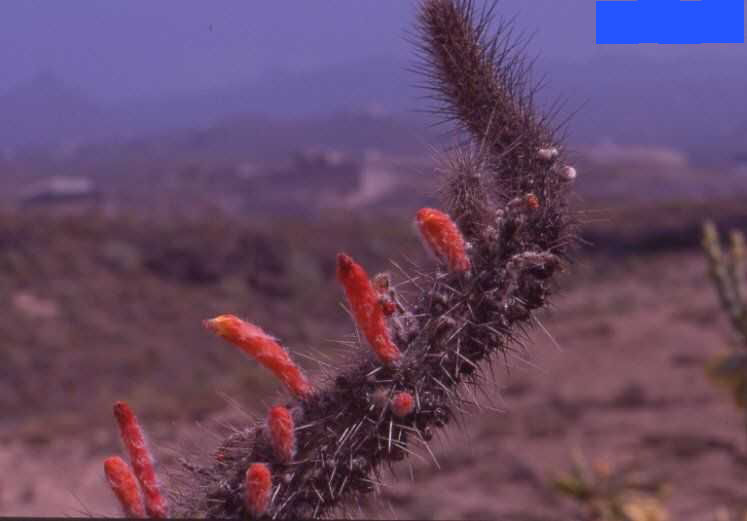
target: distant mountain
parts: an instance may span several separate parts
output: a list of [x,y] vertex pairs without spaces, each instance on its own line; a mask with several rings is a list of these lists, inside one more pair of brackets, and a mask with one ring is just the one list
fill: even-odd
[[75,141],[103,141],[116,138],[134,138],[182,129],[206,129],[227,119],[251,114],[276,119],[319,117],[341,112],[352,113],[367,113],[377,116],[408,111],[414,104],[415,91],[407,86],[404,65],[376,58],[300,73],[276,71],[251,84],[191,94],[170,95],[152,99],[133,99],[110,105],[98,104],[90,100],[85,94],[66,85],[52,74],[42,74],[0,96],[0,146],[27,144],[52,144]]
[[571,142],[591,144],[607,141],[628,144],[646,144],[674,146],[688,151],[692,160],[707,162],[731,161],[747,151],[747,104],[744,99],[747,86],[747,69],[740,58],[714,55],[708,59],[682,56],[662,61],[621,54],[605,54],[585,63],[572,64],[545,62],[540,64],[541,71],[546,73],[550,83],[545,99],[553,96],[567,99],[567,109],[579,109],[569,128]]
[[112,124],[107,121],[109,113],[92,101],[83,93],[63,83],[53,74],[45,72],[17,86],[4,94],[0,95],[0,144],[7,145],[88,141],[103,133],[111,133]]
[[414,107],[418,93],[408,85],[411,81],[404,64],[381,58],[372,58],[365,60],[301,72],[271,71],[253,83],[219,89],[212,91],[127,101],[112,108],[124,118],[128,128],[146,130],[176,128],[201,127],[207,123],[244,114],[259,114],[270,117],[291,118],[326,115],[338,112],[362,111],[394,113],[409,111]]
[[[322,139],[328,142],[365,138],[397,145],[396,139],[374,135],[375,131],[387,132],[386,117],[412,127],[412,140],[427,119],[416,111],[428,107],[418,99],[426,94],[411,87],[421,79],[407,72],[407,65],[382,58],[370,59],[302,72],[269,72],[253,83],[206,92],[124,101],[115,105],[100,105],[46,73],[0,96],[0,146],[28,143],[99,142],[120,138],[137,139],[163,135],[178,130],[189,130],[208,142],[229,133],[224,127],[260,124],[266,127],[249,133],[255,137],[247,147],[271,140],[304,141]],[[745,156],[747,146],[747,105],[744,101],[747,71],[738,56],[716,56],[695,58],[679,55],[660,61],[638,55],[604,53],[584,62],[572,63],[539,59],[535,68],[537,77],[546,76],[549,84],[537,97],[543,106],[558,98],[567,101],[560,118],[571,115],[570,143],[591,144],[607,141],[672,146],[686,150],[694,159],[705,162],[729,161]],[[321,121],[338,113],[370,116],[366,132],[352,127],[341,133],[349,123],[331,125],[336,131],[325,131]]]

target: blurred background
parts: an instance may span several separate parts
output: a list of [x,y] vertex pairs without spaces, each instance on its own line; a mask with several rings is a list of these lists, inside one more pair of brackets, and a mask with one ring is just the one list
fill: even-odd
[[[0,10],[0,402],[0,468],[8,470],[0,476],[0,515],[117,515],[117,509],[102,475],[102,459],[120,451],[110,405],[126,399],[141,416],[163,468],[173,467],[179,455],[216,446],[218,426],[243,420],[246,411],[262,414],[279,389],[263,370],[202,330],[201,320],[227,311],[249,319],[280,337],[308,368],[345,350],[339,342],[353,334],[334,276],[334,254],[343,249],[372,271],[396,270],[389,261],[428,263],[410,223],[417,208],[437,204],[434,165],[454,139],[428,115],[411,42],[416,4],[413,0],[273,2],[170,0],[130,2],[3,0]],[[557,492],[550,481],[584,456],[606,476],[624,466],[667,485],[662,500],[674,519],[726,519],[747,508],[745,416],[705,376],[706,361],[734,343],[699,250],[701,221],[711,217],[725,230],[747,226],[747,47],[743,45],[595,45],[594,3],[589,0],[501,0],[496,11],[526,37],[536,80],[544,80],[539,106],[563,103],[557,123],[568,121],[566,142],[579,173],[573,203],[583,223],[577,261],[564,277],[554,309],[541,315],[543,327],[530,333],[528,361],[495,368],[496,385],[486,390],[486,400],[503,411],[470,416],[434,444],[438,467],[427,455],[399,468],[397,482],[377,501],[363,505],[363,516],[416,518],[569,519],[582,507]]]

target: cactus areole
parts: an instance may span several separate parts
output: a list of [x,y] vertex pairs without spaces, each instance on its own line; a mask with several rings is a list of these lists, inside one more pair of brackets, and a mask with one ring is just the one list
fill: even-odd
[[206,465],[184,461],[186,480],[194,484],[171,499],[170,515],[245,520],[341,517],[357,498],[377,490],[387,467],[414,452],[431,453],[428,443],[473,394],[464,390],[483,383],[483,362],[512,355],[523,332],[533,324],[532,313],[546,305],[556,273],[568,262],[568,251],[574,240],[574,220],[565,202],[577,172],[567,162],[549,118],[536,112],[527,80],[528,69],[503,23],[492,36],[491,10],[478,11],[470,0],[421,0],[417,20],[419,65],[437,104],[434,111],[458,126],[465,143],[448,152],[442,165],[444,202],[440,209],[424,209],[413,217],[438,261],[422,268],[403,306],[393,291],[408,287],[406,279],[390,286],[388,277],[369,278],[362,266],[343,253],[337,259],[337,276],[362,340],[359,360],[339,368],[333,378],[306,377],[279,343],[259,328],[226,314],[205,324],[273,372],[289,391],[286,401],[262,420],[228,437]]

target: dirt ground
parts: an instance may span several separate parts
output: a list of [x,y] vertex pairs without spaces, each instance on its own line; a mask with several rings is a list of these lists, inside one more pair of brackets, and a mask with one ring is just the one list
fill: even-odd
[[[379,497],[361,506],[360,516],[377,518],[551,520],[579,519],[577,507],[549,487],[550,477],[569,468],[573,451],[580,450],[589,460],[636,465],[646,475],[662,479],[669,490],[664,500],[672,521],[716,521],[718,509],[747,510],[747,441],[743,419],[726,395],[705,377],[704,362],[730,346],[729,328],[720,311],[697,249],[643,256],[582,257],[560,285],[564,289],[528,339],[526,359],[510,358],[508,371],[501,363],[495,365],[496,386],[484,389],[481,407],[465,415],[461,426],[452,425],[432,442],[434,457],[425,452],[398,467]],[[59,300],[66,288],[39,289],[40,285],[4,281],[9,315],[0,325],[15,347],[5,344],[5,372],[14,371],[14,381],[28,380],[9,389],[25,389],[3,403],[0,427],[0,516],[119,515],[103,476],[102,459],[120,451],[106,401],[119,395],[141,410],[162,469],[173,466],[184,445],[199,439],[210,450],[209,424],[237,419],[237,407],[261,412],[273,394],[273,384],[248,361],[242,367],[239,356],[187,325],[218,309],[246,314],[256,311],[294,344],[309,345],[309,338],[333,339],[350,332],[342,311],[301,331],[289,326],[300,309],[312,309],[306,297],[279,292],[263,312],[254,301],[264,289],[232,290],[225,280],[197,286],[159,277],[156,267],[142,280],[122,266],[130,288],[98,299],[102,316],[118,302],[123,303],[122,320],[128,328],[89,324],[76,342],[119,338],[120,350],[99,353],[95,367],[83,365],[75,351],[68,353],[54,340],[64,322],[78,316]],[[135,298],[156,299],[150,306],[170,308],[157,320],[131,304]],[[88,269],[101,284],[113,285],[118,273]],[[82,391],[65,389],[65,381],[77,382],[81,370],[86,370]],[[324,265],[319,270],[318,291],[331,289]],[[121,244],[111,247],[118,262],[133,256]],[[35,337],[9,333],[20,325],[36,329]],[[373,250],[367,253],[375,264],[383,257]],[[148,335],[131,334],[132,327],[144,327]],[[182,367],[186,375],[167,376]],[[147,337],[148,351],[137,347]],[[141,363],[147,352],[155,362]],[[64,407],[66,392],[74,406]]]

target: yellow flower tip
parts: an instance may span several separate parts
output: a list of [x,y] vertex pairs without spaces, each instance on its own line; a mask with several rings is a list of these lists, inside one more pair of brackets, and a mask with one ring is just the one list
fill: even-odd
[[228,314],[224,314],[210,319],[203,320],[203,326],[210,331],[220,336],[229,336],[236,328],[240,320],[236,316]]

